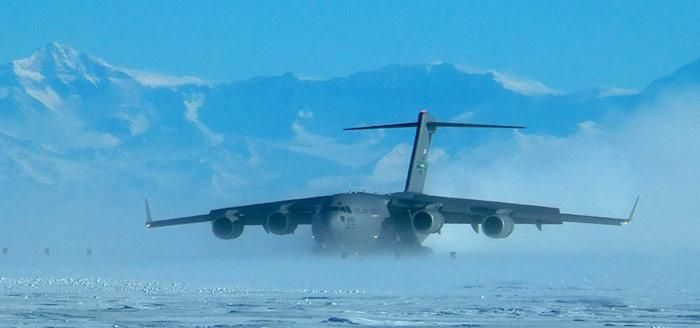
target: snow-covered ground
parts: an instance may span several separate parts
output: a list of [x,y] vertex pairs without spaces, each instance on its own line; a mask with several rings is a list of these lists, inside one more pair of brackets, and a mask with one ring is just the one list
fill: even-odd
[[700,293],[697,287],[697,265],[682,261],[602,258],[582,259],[558,257],[553,259],[521,258],[502,259],[462,256],[455,260],[437,254],[426,258],[313,258],[201,259],[182,262],[158,259],[107,260],[95,255],[82,259],[62,259],[55,257],[15,259],[10,256],[0,257],[0,322],[1,326],[93,327],[228,326],[277,327],[340,326],[424,326],[497,327],[507,325],[537,327],[642,326],[680,327],[700,325]]

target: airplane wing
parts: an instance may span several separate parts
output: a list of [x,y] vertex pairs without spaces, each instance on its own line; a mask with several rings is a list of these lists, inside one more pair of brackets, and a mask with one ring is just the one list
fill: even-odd
[[476,231],[476,225],[481,224],[486,217],[499,213],[508,213],[515,224],[535,224],[539,228],[544,224],[561,224],[565,222],[572,222],[611,225],[623,225],[631,221],[639,199],[638,197],[628,218],[614,218],[582,215],[563,213],[557,208],[520,204],[467,199],[433,196],[420,193],[403,192],[391,194],[393,206],[405,207],[411,209],[422,209],[429,205],[439,209],[439,211],[445,219],[445,223],[460,224],[471,224]]
[[149,228],[188,224],[207,222],[211,222],[217,218],[233,214],[239,218],[246,225],[264,225],[267,217],[271,214],[277,212],[282,212],[294,215],[297,224],[311,224],[313,214],[331,197],[326,196],[287,200],[216,209],[212,210],[207,214],[160,220],[152,220],[150,207],[147,199],[145,204],[147,220],[146,225]]

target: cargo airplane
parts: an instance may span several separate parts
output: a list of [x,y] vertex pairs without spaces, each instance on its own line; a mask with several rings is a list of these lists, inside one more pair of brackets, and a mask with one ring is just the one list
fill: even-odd
[[404,191],[387,194],[377,194],[354,192],[215,209],[206,214],[161,220],[153,220],[147,199],[146,204],[147,228],[199,223],[210,223],[214,236],[226,240],[238,238],[247,226],[262,226],[266,232],[278,235],[293,234],[299,225],[310,225],[313,237],[321,249],[338,250],[341,254],[366,252],[382,249],[422,249],[421,244],[429,235],[440,232],[445,225],[456,224],[469,224],[477,234],[480,230],[489,238],[505,238],[511,235],[516,225],[531,224],[541,230],[543,226],[568,222],[611,225],[624,225],[631,220],[637,205],[638,197],[627,219],[562,213],[559,208],[501,202],[436,196],[423,193],[428,165],[428,154],[432,136],[437,129],[450,127],[519,129],[524,127],[516,126],[477,124],[436,121],[427,111],[421,111],[416,122],[348,128],[344,130],[387,129],[398,128],[415,128],[416,132]]

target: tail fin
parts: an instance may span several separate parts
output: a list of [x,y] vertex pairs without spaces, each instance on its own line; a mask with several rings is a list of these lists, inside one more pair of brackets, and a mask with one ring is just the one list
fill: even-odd
[[349,128],[343,130],[360,130],[375,129],[398,128],[415,127],[416,131],[410,163],[404,192],[411,192],[422,193],[424,186],[428,166],[427,159],[432,136],[438,127],[458,127],[481,128],[503,128],[520,129],[525,128],[520,126],[498,125],[440,122],[436,121],[434,117],[424,110],[419,113],[417,122],[379,125]]

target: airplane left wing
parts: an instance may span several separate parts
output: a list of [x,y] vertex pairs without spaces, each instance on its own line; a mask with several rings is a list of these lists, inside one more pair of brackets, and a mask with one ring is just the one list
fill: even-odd
[[614,218],[561,213],[558,208],[501,202],[433,196],[420,193],[403,192],[391,194],[393,206],[404,207],[417,210],[429,206],[439,209],[440,214],[446,219],[444,223],[459,224],[470,224],[474,226],[482,223],[486,217],[500,213],[509,215],[515,224],[535,224],[539,228],[543,224],[561,224],[565,222],[572,222],[611,225],[620,225],[627,224],[633,217],[638,201],[638,197],[628,218]]
[[197,223],[210,222],[217,218],[226,216],[228,217],[235,216],[246,225],[264,225],[266,220],[269,215],[277,212],[293,215],[297,224],[311,224],[314,213],[322,206],[329,196],[315,197],[271,202],[216,209],[212,210],[207,214],[160,220],[152,220],[150,207],[146,199],[146,215],[147,219],[146,226],[150,228]]

